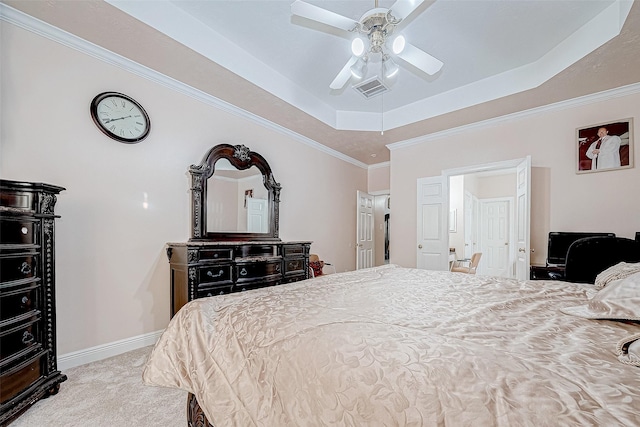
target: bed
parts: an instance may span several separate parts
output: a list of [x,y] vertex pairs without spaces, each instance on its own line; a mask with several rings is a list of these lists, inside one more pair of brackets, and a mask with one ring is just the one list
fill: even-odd
[[640,426],[640,274],[630,264],[609,272],[599,286],[553,281],[521,281],[446,272],[418,270],[389,265],[365,270],[328,275],[291,284],[191,301],[175,315],[152,351],[143,371],[143,381],[148,385],[179,388],[189,392],[189,422],[194,426],[533,426]]

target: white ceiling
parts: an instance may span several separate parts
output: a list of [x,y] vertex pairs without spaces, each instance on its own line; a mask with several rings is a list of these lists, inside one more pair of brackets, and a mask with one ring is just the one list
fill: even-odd
[[[391,89],[381,97],[366,99],[350,87],[354,81],[338,92],[328,86],[350,57],[350,40],[353,34],[291,15],[292,0],[151,0],[145,1],[117,0],[72,2],[51,0],[32,2],[2,0],[13,7],[89,41],[181,81],[367,165],[389,159],[387,144],[498,116],[640,81],[640,73],[635,72],[640,62],[639,7],[628,0],[446,0],[424,1],[400,29],[409,42],[445,63],[436,75],[429,76],[408,65],[387,83]],[[307,0],[312,4],[355,20],[375,6],[374,0],[326,1]],[[116,21],[120,27],[120,39],[104,33]],[[171,60],[178,57],[188,58],[191,70]],[[379,0],[379,7],[392,8],[394,0]],[[215,77],[199,75],[215,69]],[[370,74],[379,69],[370,64]]]
[[[444,62],[443,68],[435,76],[429,76],[409,65],[387,82],[391,89],[381,97],[367,99],[352,89],[355,78],[340,91],[329,89],[329,84],[350,58],[350,41],[357,35],[290,14],[293,0],[245,1],[204,1],[200,0],[154,1],[106,0],[111,4],[322,121],[335,129],[372,131],[397,127],[535,87],[597,48],[619,33],[626,15],[616,0],[550,1],[531,0],[485,1],[438,0],[423,2],[402,26],[401,32],[409,42]],[[308,1],[307,2],[355,20],[375,6],[374,0]],[[363,80],[380,74],[379,56],[373,54],[367,75]],[[378,7],[393,8],[394,0],[379,0]],[[384,125],[380,117],[382,110],[386,116]],[[421,2],[417,0],[399,0],[403,2]]]

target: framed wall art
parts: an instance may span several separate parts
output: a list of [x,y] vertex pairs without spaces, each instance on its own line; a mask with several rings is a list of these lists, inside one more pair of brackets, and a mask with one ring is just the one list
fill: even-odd
[[633,167],[633,118],[628,118],[611,122],[600,123],[577,129],[576,133],[577,173],[586,173],[624,169]]

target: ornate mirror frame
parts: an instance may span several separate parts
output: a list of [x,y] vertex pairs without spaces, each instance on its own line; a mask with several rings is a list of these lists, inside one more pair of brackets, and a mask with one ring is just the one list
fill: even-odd
[[[189,171],[191,178],[191,189],[192,227],[190,241],[215,240],[230,241],[275,240],[279,241],[279,206],[281,186],[274,178],[268,162],[259,154],[242,145],[219,144],[209,150],[199,165],[191,165]],[[268,191],[269,209],[269,231],[265,233],[235,232],[207,232],[207,181],[214,174],[215,164],[219,159],[227,159],[237,170],[246,170],[255,165],[261,173],[265,187]]]

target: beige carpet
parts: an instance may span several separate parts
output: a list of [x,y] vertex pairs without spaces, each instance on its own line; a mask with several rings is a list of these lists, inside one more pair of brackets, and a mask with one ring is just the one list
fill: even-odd
[[147,386],[143,384],[141,379],[142,369],[152,347],[146,347],[117,356],[69,369],[63,372],[69,379],[62,383],[58,394],[37,402],[13,423],[9,427],[72,427],[76,426],[107,427],[185,427],[187,392],[173,389]]

